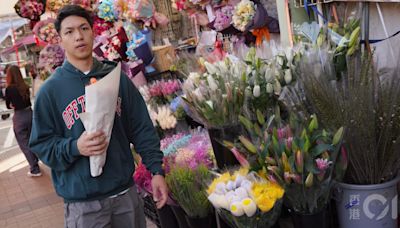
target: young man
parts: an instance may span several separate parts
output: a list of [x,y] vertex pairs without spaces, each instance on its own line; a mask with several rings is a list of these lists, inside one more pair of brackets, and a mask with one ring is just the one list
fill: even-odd
[[[52,175],[53,183],[58,194],[65,199],[65,227],[145,227],[144,213],[133,182],[134,162],[130,147],[130,142],[134,144],[135,149],[141,156],[144,164],[153,174],[152,185],[155,199],[159,208],[163,206],[167,199],[167,188],[162,171],[162,161],[163,155],[159,148],[159,139],[149,117],[146,106],[139,92],[125,75],[121,75],[118,103],[109,109],[116,109],[116,113],[110,142],[106,142],[105,134],[101,131],[90,133],[85,132],[83,125],[79,118],[79,114],[85,110],[85,85],[89,84],[90,78],[94,77],[99,80],[113,69],[116,64],[111,62],[103,63],[98,61],[92,57],[93,38],[92,19],[88,12],[79,6],[69,5],[60,10],[56,19],[55,26],[61,38],[61,44],[66,54],[66,60],[42,86],[37,96],[34,109],[33,126],[30,143],[32,149],[44,163],[52,169]],[[109,143],[107,153],[106,162],[101,175],[97,177],[90,177],[89,156],[101,154]]]

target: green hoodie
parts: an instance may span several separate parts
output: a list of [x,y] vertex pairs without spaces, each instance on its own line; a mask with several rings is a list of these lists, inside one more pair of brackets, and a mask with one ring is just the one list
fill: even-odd
[[160,149],[159,139],[153,126],[143,99],[139,92],[128,78],[123,74],[121,75],[118,101],[115,107],[109,107],[116,110],[113,129],[107,153],[106,162],[101,175],[97,177],[90,177],[89,157],[81,156],[77,147],[77,140],[85,129],[79,117],[79,113],[84,112],[85,106],[85,85],[89,84],[90,78],[95,77],[99,80],[113,69],[117,65],[112,62],[101,62],[94,60],[93,69],[86,75],[67,61],[60,67],[53,74],[42,86],[37,95],[34,108],[32,131],[30,141],[30,147],[40,160],[52,169],[52,178],[57,194],[64,198],[64,202],[86,201],[106,198],[127,189],[133,185],[134,160],[130,148],[130,142],[134,145],[136,151],[141,155],[143,162],[152,173],[162,173],[162,161],[163,155]]

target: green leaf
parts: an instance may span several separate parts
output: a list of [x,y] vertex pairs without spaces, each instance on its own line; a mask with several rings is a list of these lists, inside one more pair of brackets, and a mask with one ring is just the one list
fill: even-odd
[[315,163],[313,158],[306,153],[304,155],[305,163],[305,167],[308,172],[311,172],[315,174],[318,174],[319,172],[314,163]]
[[256,112],[258,122],[261,126],[264,125],[265,121],[265,119],[261,111],[257,109]]
[[333,138],[332,144],[335,145],[336,145],[342,140],[343,136],[344,129],[342,126],[335,134]]
[[254,130],[258,137],[262,137],[262,133],[261,129],[257,123],[256,123],[253,125],[254,129]]
[[318,129],[318,121],[316,115],[314,115],[313,114],[312,119],[310,123],[308,128],[309,132],[313,132],[314,130]]
[[239,115],[239,120],[242,124],[247,130],[250,134],[253,130],[253,125],[251,121],[245,117],[241,115]]
[[231,149],[235,147],[234,143],[231,142],[226,140],[223,140],[223,145],[229,149]]
[[306,136],[304,145],[303,150],[303,151],[308,152],[311,147],[311,144],[309,138]]
[[321,154],[326,151],[333,151],[335,149],[332,145],[326,144],[319,144],[313,148],[311,154],[312,152],[312,156],[315,157],[319,156]]

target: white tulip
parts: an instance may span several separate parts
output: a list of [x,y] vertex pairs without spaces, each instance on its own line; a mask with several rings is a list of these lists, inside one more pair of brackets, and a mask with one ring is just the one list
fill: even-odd
[[213,101],[209,100],[207,100],[206,103],[212,110],[213,108]]
[[251,181],[250,181],[246,179],[242,181],[241,186],[242,187],[249,193],[251,192],[252,185]]
[[214,91],[218,89],[218,86],[214,78],[210,75],[207,77],[207,81],[209,86],[212,91]]
[[292,74],[291,69],[286,69],[285,72],[284,79],[287,85],[288,84],[292,81]]
[[227,207],[227,203],[223,203],[227,201],[224,195],[220,195],[215,193],[213,193],[208,196],[208,199],[214,207],[218,209],[224,206]]
[[235,190],[235,183],[232,181],[228,181],[227,185],[226,183],[226,188],[228,191]]
[[265,79],[267,82],[271,82],[273,79],[272,73],[272,69],[271,68],[267,68],[265,72]]
[[245,198],[249,197],[249,196],[246,189],[242,187],[238,187],[240,188],[235,189],[235,193],[237,197],[241,200]]
[[204,64],[206,68],[208,73],[211,74],[216,74],[218,71],[216,67],[212,64],[208,62],[205,62]]
[[271,83],[267,83],[266,88],[267,93],[270,94],[272,93],[274,89],[273,90],[273,85]]
[[235,203],[231,203],[230,208],[231,213],[235,216],[239,216],[237,217],[244,215],[244,212],[243,207],[241,202],[233,202]]
[[243,199],[241,203],[242,203],[242,207],[245,213],[248,217],[252,217],[256,212],[257,211],[257,207],[254,201],[250,198],[246,198],[244,199]]
[[220,183],[217,184],[215,188],[214,192],[218,194],[226,194],[227,190],[226,192],[226,187],[225,183],[220,182]]
[[241,175],[237,175],[236,179],[235,180],[235,187],[238,188],[240,187],[242,182],[245,178]]
[[277,80],[275,80],[274,87],[273,89],[275,94],[278,95],[280,95],[282,88],[280,82]]
[[260,96],[260,86],[259,85],[255,85],[253,89],[253,96],[257,98],[258,97]]

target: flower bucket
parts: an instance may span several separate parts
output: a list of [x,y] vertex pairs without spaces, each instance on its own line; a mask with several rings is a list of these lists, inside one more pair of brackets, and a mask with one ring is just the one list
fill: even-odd
[[397,227],[398,208],[398,201],[397,184],[399,181],[399,176],[393,180],[385,183],[373,185],[357,185],[338,183],[335,195],[336,202],[340,227],[345,228],[361,227],[364,228],[393,228]]
[[221,169],[232,166],[239,165],[239,163],[232,152],[222,144],[222,140],[234,141],[239,134],[240,136],[240,133],[242,129],[240,125],[237,126],[227,127],[226,127],[222,129],[208,129],[208,131],[210,139],[213,149],[218,168]]
[[186,214],[180,206],[171,206],[171,208],[177,220],[178,226],[180,228],[185,228],[189,227],[189,226],[186,220]]
[[325,209],[320,212],[313,214],[302,214],[292,211],[291,214],[292,219],[294,227],[295,228],[306,228],[311,227],[326,228],[330,227],[328,225],[327,210]]
[[215,223],[214,214],[210,214],[206,217],[202,218],[192,218],[186,215],[185,217],[188,225],[188,227],[193,228],[202,228],[215,227]]
[[166,228],[177,228],[178,226],[178,222],[174,213],[173,214],[172,206],[168,205],[166,205],[161,208],[162,209],[157,209],[157,213],[159,217],[159,222],[160,220],[161,227]]

